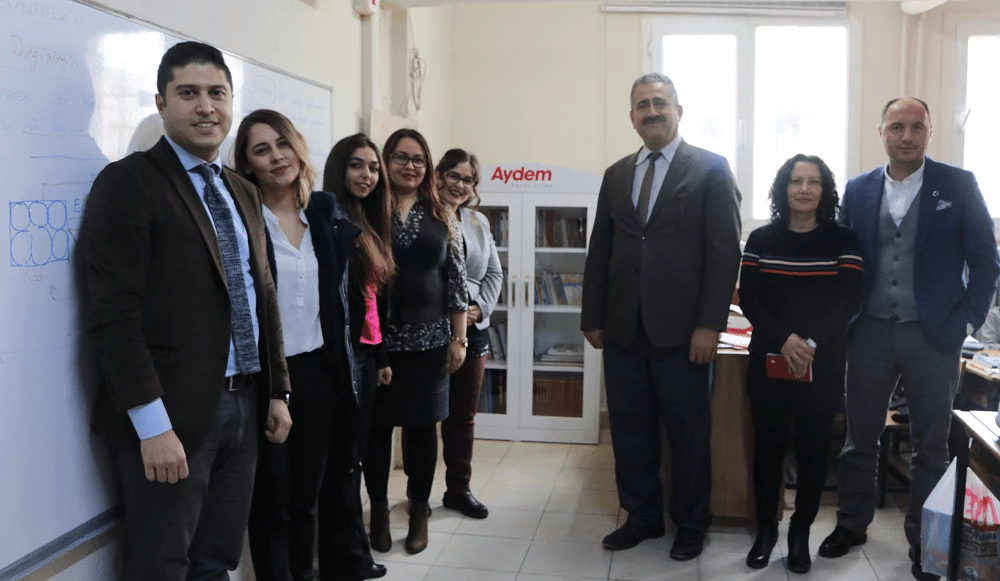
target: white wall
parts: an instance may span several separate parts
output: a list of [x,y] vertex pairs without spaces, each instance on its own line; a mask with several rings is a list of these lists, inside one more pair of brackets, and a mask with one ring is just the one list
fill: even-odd
[[333,138],[358,131],[360,125],[361,107],[361,38],[360,17],[354,14],[350,0],[218,0],[210,2],[195,0],[174,0],[170,2],[152,2],[145,0],[102,0],[99,4],[265,64],[333,87]]

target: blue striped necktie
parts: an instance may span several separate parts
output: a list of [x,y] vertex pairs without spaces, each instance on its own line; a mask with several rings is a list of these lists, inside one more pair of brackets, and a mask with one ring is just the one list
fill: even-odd
[[215,181],[216,175],[215,166],[205,163],[196,168],[205,182],[205,199],[214,223],[224,267],[230,300],[232,341],[235,348],[235,358],[237,373],[245,374],[254,373],[260,370],[258,349],[255,341],[249,303],[243,275],[238,240],[231,211]]

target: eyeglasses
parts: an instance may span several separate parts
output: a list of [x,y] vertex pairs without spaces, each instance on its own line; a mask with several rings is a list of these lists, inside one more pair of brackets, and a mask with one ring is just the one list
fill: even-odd
[[444,177],[448,184],[452,185],[456,185],[460,182],[465,186],[469,188],[474,188],[477,184],[475,177],[471,176],[464,177],[453,171],[446,172]]
[[405,166],[411,162],[415,168],[423,168],[427,166],[427,159],[422,156],[417,156],[411,157],[402,152],[395,152],[388,157],[394,163],[401,166]]

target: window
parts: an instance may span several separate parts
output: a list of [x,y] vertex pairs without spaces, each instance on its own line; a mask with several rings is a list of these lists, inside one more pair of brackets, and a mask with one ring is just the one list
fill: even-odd
[[797,153],[818,155],[831,167],[841,188],[847,180],[849,167],[849,61],[848,28],[841,24],[812,24],[710,20],[672,20],[653,24],[652,35],[654,41],[653,68],[674,80],[684,112],[680,131],[686,141],[727,157],[744,197],[745,214],[752,219],[766,219],[770,215],[768,194],[775,172],[786,159]]
[[996,162],[996,136],[1000,130],[1000,120],[989,109],[995,106],[995,99],[1000,90],[1000,78],[996,73],[996,63],[1000,55],[1000,23],[991,29],[987,26],[960,28],[958,80],[956,84],[958,95],[957,101],[959,114],[956,126],[955,159],[961,166],[975,173],[992,217],[1000,217],[1000,169]]

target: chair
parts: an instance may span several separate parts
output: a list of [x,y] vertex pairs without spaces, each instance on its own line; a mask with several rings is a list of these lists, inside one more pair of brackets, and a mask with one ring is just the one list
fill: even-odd
[[[878,495],[877,508],[884,508],[886,493],[897,492],[908,492],[910,480],[908,476],[889,464],[890,447],[892,455],[899,455],[900,438],[909,436],[909,424],[896,422],[891,416],[894,412],[890,410],[887,414],[885,427],[880,440],[880,448],[877,479]],[[897,486],[891,486],[887,484],[887,473],[891,473],[893,477],[904,484]]]

